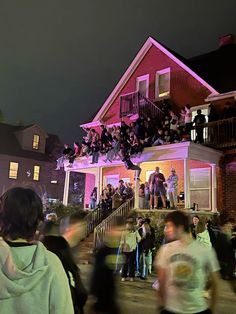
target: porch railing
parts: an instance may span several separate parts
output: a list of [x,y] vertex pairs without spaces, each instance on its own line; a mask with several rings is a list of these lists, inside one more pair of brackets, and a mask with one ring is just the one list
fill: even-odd
[[128,200],[119,207],[110,215],[97,226],[94,230],[94,248],[97,248],[101,246],[104,242],[105,237],[107,233],[112,227],[117,226],[118,225],[120,221],[125,222],[125,220],[129,212],[134,206],[134,200],[133,198]]
[[[235,147],[236,145],[236,116],[235,118],[231,118],[207,123],[203,125],[203,135],[204,143],[205,145],[220,149],[227,148]],[[195,140],[196,136],[196,131],[194,128],[192,131],[192,140]]]
[[154,117],[158,119],[163,117],[163,113],[160,108],[139,92],[133,92],[128,94],[122,95],[120,97],[120,118],[136,114],[143,117]]
[[84,219],[83,218],[84,230],[82,238],[86,238],[89,234],[93,232],[96,226],[101,222],[103,218],[103,214],[101,209],[99,208],[98,208],[88,213],[88,214]]

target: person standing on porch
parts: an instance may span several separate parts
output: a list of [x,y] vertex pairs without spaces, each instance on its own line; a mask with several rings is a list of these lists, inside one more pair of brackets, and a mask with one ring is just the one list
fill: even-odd
[[174,170],[172,167],[171,172],[171,173],[166,182],[167,184],[167,191],[170,203],[171,209],[175,209],[177,208],[177,204],[178,200],[177,201],[178,189],[178,177],[176,174],[175,168]]
[[166,191],[163,183],[165,182],[165,178],[164,176],[160,171],[159,167],[156,167],[155,171],[154,173],[150,175],[148,183],[149,183],[150,189],[150,209],[152,209],[153,207],[153,198],[154,200],[154,207],[156,210],[158,207],[158,198],[159,194],[161,196],[162,204],[163,207],[166,208]]
[[197,114],[194,119],[193,122],[194,125],[196,130],[196,134],[195,143],[199,143],[199,144],[203,143],[204,139],[203,140],[204,123],[206,123],[206,118],[204,114],[202,114],[200,109],[198,109],[197,112]]

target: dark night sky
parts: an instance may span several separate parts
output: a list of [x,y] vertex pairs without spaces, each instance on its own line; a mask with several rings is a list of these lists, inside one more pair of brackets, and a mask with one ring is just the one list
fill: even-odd
[[236,33],[236,0],[116,0],[0,0],[0,108],[4,114],[6,122],[14,123],[19,119],[23,120],[25,124],[38,123],[49,132],[59,134],[62,140],[71,142],[78,139],[81,134],[78,126],[83,122],[87,122],[103,103],[148,36],[152,36],[170,48],[186,57],[197,55],[217,48],[219,36],[229,33]]

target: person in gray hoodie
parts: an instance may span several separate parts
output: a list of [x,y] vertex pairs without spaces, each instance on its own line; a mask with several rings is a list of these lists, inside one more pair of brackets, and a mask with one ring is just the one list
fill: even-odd
[[72,314],[74,313],[70,290],[67,277],[60,261],[56,255],[47,250],[41,242],[35,242],[33,239],[39,223],[43,218],[42,205],[41,199],[33,190],[24,188],[12,188],[3,194],[0,199],[0,281],[1,285],[0,294],[0,314],[66,314]]

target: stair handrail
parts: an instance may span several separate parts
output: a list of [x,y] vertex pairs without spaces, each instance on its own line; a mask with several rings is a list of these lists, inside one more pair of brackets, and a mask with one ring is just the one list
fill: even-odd
[[124,219],[128,216],[127,215],[132,208],[133,210],[134,204],[134,198],[131,198],[122,204],[111,214],[98,225],[94,228],[94,248],[97,248],[101,246],[104,242],[105,237],[107,232],[108,231],[113,227],[117,225],[117,219],[118,217]]
[[[120,96],[120,116],[121,118],[128,115],[132,114],[147,115],[147,111],[151,111],[149,113],[150,115],[161,116],[164,114],[162,110],[154,103],[148,98],[138,91],[129,93]],[[143,107],[141,103],[143,99],[144,103]]]
[[102,221],[103,215],[101,208],[97,208],[90,212],[84,217],[83,222],[85,226],[84,231],[84,238],[86,238],[89,234],[93,232],[94,228]]

